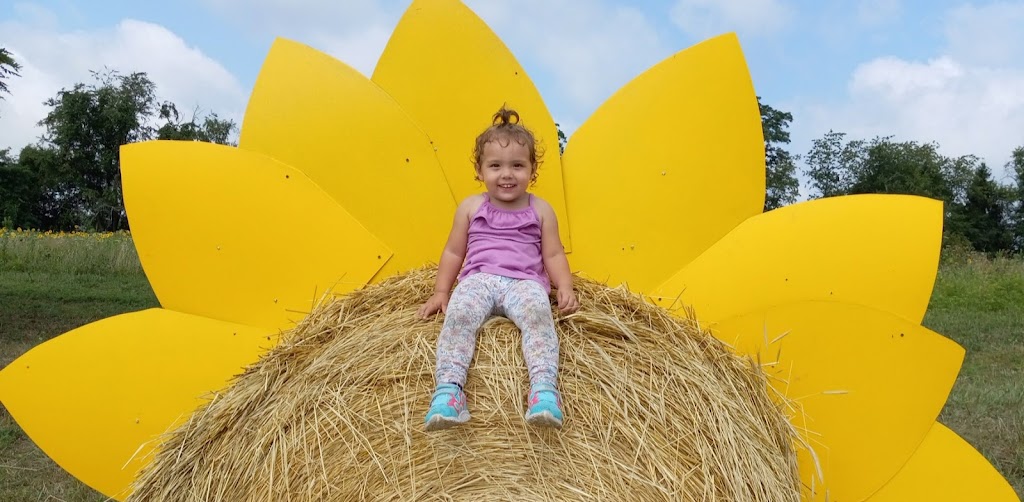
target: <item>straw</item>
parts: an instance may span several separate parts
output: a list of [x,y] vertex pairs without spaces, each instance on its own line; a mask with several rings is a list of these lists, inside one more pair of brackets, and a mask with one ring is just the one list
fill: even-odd
[[432,291],[436,268],[409,272],[320,305],[275,347],[169,435],[137,480],[130,500],[242,501],[365,500],[681,500],[798,501],[799,483],[794,446],[797,436],[778,403],[770,399],[766,377],[752,360],[735,355],[691,320],[677,317],[626,290],[578,278],[575,285],[583,308],[573,315],[555,317],[560,340],[560,382],[566,421],[561,430],[531,428],[523,419],[529,382],[522,357],[520,332],[507,318],[492,318],[481,330],[466,387],[472,420],[461,427],[426,433],[422,422],[434,384],[435,342],[444,319],[419,320],[414,313]]

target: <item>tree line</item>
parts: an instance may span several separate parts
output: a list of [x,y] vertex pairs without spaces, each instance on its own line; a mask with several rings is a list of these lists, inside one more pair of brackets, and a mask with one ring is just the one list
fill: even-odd
[[944,244],[966,246],[988,253],[1024,251],[1024,146],[1015,148],[1006,167],[1012,178],[1008,183],[995,180],[989,166],[974,155],[951,157],[940,154],[936,142],[897,141],[891,136],[869,139],[852,139],[842,132],[830,131],[812,142],[811,150],[802,156],[793,156],[784,148],[789,142],[788,126],[793,116],[760,102],[766,154],[766,211],[797,201],[799,194],[796,161],[801,159],[810,199],[845,195],[874,193],[919,195],[940,200],[944,203]]
[[[128,229],[120,177],[119,151],[120,145],[153,139],[190,140],[229,144],[238,126],[231,120],[223,119],[212,113],[201,114],[197,109],[186,117],[173,102],[158,100],[155,85],[145,72],[122,74],[113,70],[92,73],[92,82],[75,84],[71,89],[63,89],[44,103],[50,111],[37,123],[45,129],[37,143],[24,146],[16,156],[8,149],[0,150],[0,227],[63,231],[74,230],[115,231]],[[0,98],[11,98],[4,79],[18,76],[19,66],[6,50],[0,49]]]
[[[122,144],[153,139],[197,140],[229,145],[238,125],[213,113],[184,115],[173,102],[158,100],[155,86],[145,73],[122,74],[107,70],[93,73],[93,81],[62,90],[45,102],[50,111],[39,123],[46,131],[37,143],[25,146],[16,157],[8,150],[0,150],[0,226],[56,230],[80,229],[107,231],[128,229],[121,190],[118,153]],[[869,140],[848,138],[844,133],[832,131],[813,141],[810,151],[801,156],[789,153],[791,114],[764,104],[759,97],[766,163],[766,211],[796,202],[801,195],[797,164],[800,160],[809,198],[870,193],[909,194],[935,198],[944,201],[944,242],[970,246],[984,252],[1024,252],[1024,146],[1014,150],[1007,170],[1014,176],[1008,184],[993,179],[991,168],[974,156],[947,157],[939,153],[939,144],[878,137]],[[0,48],[0,99],[10,98],[5,80],[19,75],[20,67],[7,50]],[[559,129],[560,150],[567,138]]]

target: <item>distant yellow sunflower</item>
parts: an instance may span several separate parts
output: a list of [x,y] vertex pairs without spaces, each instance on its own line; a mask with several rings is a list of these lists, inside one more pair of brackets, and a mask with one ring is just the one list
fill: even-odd
[[[115,316],[72,331],[36,347],[0,372],[0,398],[25,431],[63,468],[106,495],[123,499],[132,479],[149,460],[156,436],[186,419],[206,398],[276,342],[277,334],[302,318],[325,289],[345,292],[436,260],[458,199],[477,191],[466,148],[501,103],[517,109],[546,145],[557,145],[556,127],[537,90],[512,55],[483,22],[456,0],[416,0],[400,21],[371,79],[319,52],[286,39],[275,42],[258,79],[243,124],[239,148],[188,142],[148,142],[122,148],[123,184],[135,245],[162,308]],[[739,353],[756,357],[772,376],[774,389],[792,404],[791,419],[804,433],[800,462],[805,500],[1018,500],[1009,484],[969,445],[936,421],[964,356],[960,346],[920,326],[931,293],[940,243],[942,208],[937,201],[901,196],[860,196],[811,201],[763,214],[764,154],[756,97],[736,38],[727,34],[677,53],[634,79],[609,99],[574,134],[563,156],[549,147],[536,191],[556,208],[573,269],[592,278],[629,286],[671,309],[692,304],[699,319]]]

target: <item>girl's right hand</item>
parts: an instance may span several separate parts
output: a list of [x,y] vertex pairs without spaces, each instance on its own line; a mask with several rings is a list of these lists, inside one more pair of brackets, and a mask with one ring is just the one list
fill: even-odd
[[418,310],[418,316],[422,319],[426,319],[440,311],[441,312],[446,313],[447,305],[449,298],[449,294],[446,292],[435,292]]

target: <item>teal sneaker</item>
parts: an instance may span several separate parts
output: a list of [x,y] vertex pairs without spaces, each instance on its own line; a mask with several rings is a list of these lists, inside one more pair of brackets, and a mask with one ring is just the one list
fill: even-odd
[[439,384],[433,394],[429,410],[425,418],[425,427],[427,431],[433,431],[445,429],[467,422],[470,418],[465,393],[456,384]]
[[558,391],[553,385],[545,384],[532,385],[528,401],[528,410],[525,416],[526,421],[531,425],[561,429],[563,422],[563,416],[561,399]]

